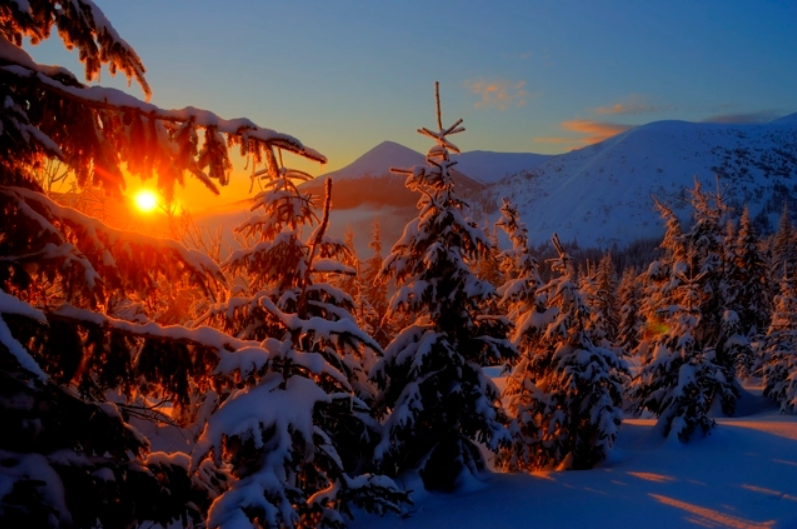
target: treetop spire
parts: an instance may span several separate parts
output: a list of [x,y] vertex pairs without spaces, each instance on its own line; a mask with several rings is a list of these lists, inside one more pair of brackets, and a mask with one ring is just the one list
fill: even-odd
[[[460,126],[464,119],[459,119],[452,125],[445,129],[443,127],[441,106],[439,90],[439,82],[435,82],[435,91],[438,131],[434,132],[424,127],[417,130],[421,134],[427,136],[435,140],[439,148],[452,151],[456,153],[460,153],[459,147],[447,140],[447,136],[466,131],[465,128]],[[431,155],[435,147],[429,150]]]

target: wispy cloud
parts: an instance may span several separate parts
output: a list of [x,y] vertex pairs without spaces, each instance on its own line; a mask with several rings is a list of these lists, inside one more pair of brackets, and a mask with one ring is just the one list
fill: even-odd
[[631,125],[608,123],[594,120],[584,119],[564,121],[560,124],[560,128],[568,132],[579,134],[581,136],[539,137],[533,139],[534,143],[571,144],[577,146],[581,146],[594,144],[626,131],[633,127]]
[[472,80],[466,82],[466,86],[470,92],[477,94],[481,99],[474,104],[474,108],[481,108],[485,109],[494,108],[501,110],[505,110],[511,107],[521,107],[526,104],[529,94],[525,87],[526,81],[511,81],[503,79],[497,79],[489,80],[481,78],[480,79]]
[[737,123],[746,124],[765,123],[773,120],[782,117],[783,113],[771,109],[745,113],[730,113],[714,115],[702,120],[703,122],[729,124]]
[[628,115],[648,113],[669,109],[669,106],[650,103],[645,96],[637,94],[631,94],[622,100],[610,105],[593,108],[592,113],[599,115]]
[[533,140],[534,143],[561,144],[565,144],[580,145],[584,143],[582,139],[566,137],[535,137]]

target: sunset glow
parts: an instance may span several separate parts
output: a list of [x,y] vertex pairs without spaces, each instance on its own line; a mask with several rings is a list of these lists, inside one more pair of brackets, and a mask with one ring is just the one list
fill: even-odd
[[155,192],[146,189],[142,189],[135,194],[134,199],[135,206],[140,212],[147,213],[153,212],[158,206],[159,201],[158,196]]

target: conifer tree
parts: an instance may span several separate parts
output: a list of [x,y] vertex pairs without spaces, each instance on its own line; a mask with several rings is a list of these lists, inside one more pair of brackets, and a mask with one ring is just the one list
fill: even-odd
[[362,473],[370,458],[370,450],[379,439],[379,431],[366,403],[373,399],[360,361],[364,347],[380,352],[380,346],[358,327],[351,313],[353,298],[326,283],[313,281],[314,275],[351,274],[354,270],[336,260],[347,251],[343,242],[325,236],[329,220],[331,180],[327,180],[327,197],[322,218],[306,240],[301,239],[301,226],[312,227],[317,223],[310,196],[299,191],[293,180],[310,178],[305,174],[285,169],[269,172],[265,191],[255,198],[253,208],[263,209],[238,229],[258,236],[259,243],[233,252],[223,265],[232,272],[246,272],[252,292],[246,297],[235,297],[213,308],[208,317],[223,318],[222,324],[228,331],[255,337],[264,345],[222,357],[215,373],[228,383],[243,380],[242,389],[233,389],[210,418],[193,452],[193,464],[202,463],[211,451],[215,460],[228,462],[237,481],[212,504],[208,520],[210,527],[222,527],[248,521],[268,527],[341,527],[354,505],[374,512],[400,511],[407,497],[387,477]]
[[514,349],[505,337],[506,329],[502,319],[485,314],[485,305],[497,295],[487,282],[478,279],[471,269],[477,258],[489,252],[489,241],[469,217],[469,207],[455,192],[452,177],[453,162],[449,153],[460,151],[450,141],[449,136],[464,131],[459,120],[447,128],[443,128],[437,87],[437,131],[422,128],[418,132],[436,141],[426,156],[428,166],[391,170],[407,176],[408,188],[422,193],[418,218],[410,222],[383,265],[383,275],[396,278],[398,289],[391,301],[391,310],[411,314],[416,320],[399,333],[385,350],[385,355],[373,369],[372,376],[380,386],[381,402],[388,414],[385,419],[387,435],[378,448],[377,456],[392,473],[418,469],[427,489],[453,489],[462,473],[475,473],[484,468],[484,459],[475,442],[481,442],[494,451],[507,437],[496,406],[498,391],[480,367],[487,362],[499,362],[514,355]]
[[763,365],[762,372],[764,380],[764,395],[779,403],[782,413],[797,413],[797,281],[792,277],[786,276],[781,280],[780,294],[775,297],[775,304],[769,329],[760,344]]
[[[77,48],[88,81],[95,80],[104,66],[137,82],[146,96],[150,94],[142,61],[91,0],[45,0],[33,2],[4,2],[0,8],[0,154],[0,208],[4,222],[0,236],[0,414],[8,432],[1,436],[3,492],[1,509],[12,526],[57,527],[132,526],[150,521],[166,525],[177,519],[201,522],[210,499],[224,488],[224,473],[205,463],[189,476],[186,456],[150,452],[149,442],[129,422],[138,405],[151,405],[150,396],[172,403],[176,411],[187,405],[198,385],[207,383],[220,352],[241,344],[208,330],[156,324],[159,285],[185,283],[212,298],[225,279],[217,265],[205,255],[169,241],[118,230],[46,197],[35,176],[38,170],[54,159],[68,167],[77,189],[120,195],[125,184],[121,167],[145,179],[157,175],[158,186],[167,199],[188,174],[215,192],[229,181],[228,145],[238,145],[244,153],[261,158],[265,146],[274,145],[323,163],[324,157],[290,136],[262,128],[247,120],[227,120],[201,109],[164,110],[115,89],[85,85],[67,69],[37,64],[21,46],[27,38],[34,45],[49,37],[55,28],[67,48]],[[114,393],[120,402],[106,401]]]
[[537,458],[539,429],[533,416],[528,411],[532,396],[538,391],[533,383],[534,373],[530,371],[531,359],[542,348],[541,341],[547,325],[556,314],[556,310],[549,310],[546,304],[547,299],[541,289],[542,285],[538,262],[531,252],[529,246],[528,231],[517,210],[506,197],[501,208],[502,217],[497,224],[508,236],[513,247],[501,253],[501,269],[507,280],[499,289],[501,304],[509,319],[516,325],[511,339],[519,353],[517,362],[508,377],[502,399],[509,418],[509,428],[513,444],[499,451],[498,464],[505,470],[533,469]]
[[[590,317],[587,328],[593,342],[604,347],[613,348],[617,338],[618,328],[617,303],[616,293],[617,287],[611,255],[606,252],[593,272],[586,275],[584,279],[588,285],[585,300],[590,311]],[[617,354],[623,354],[619,349]]]
[[[672,433],[685,443],[698,428],[705,434],[715,423],[707,416],[713,401],[719,400],[725,413],[732,414],[739,396],[739,386],[734,375],[741,337],[738,332],[738,317],[726,304],[722,259],[725,252],[723,243],[722,222],[727,211],[721,201],[721,196],[705,194],[697,180],[691,196],[695,222],[683,239],[688,249],[683,261],[673,263],[669,282],[671,303],[660,307],[657,313],[664,323],[660,332],[652,337],[650,348],[638,377],[632,384],[631,392],[636,410],[648,409],[657,415],[662,433],[667,436]],[[666,208],[661,208],[666,218],[669,214]]]
[[374,252],[362,267],[362,279],[363,297],[372,310],[366,318],[366,322],[371,334],[378,343],[384,347],[388,344],[391,337],[391,329],[386,317],[388,310],[388,292],[387,285],[379,276],[383,261],[380,225],[379,218],[375,217],[373,225],[372,238],[368,245]]
[[[0,94],[4,103],[0,116],[0,209],[4,218],[0,244],[0,420],[8,427],[0,435],[3,522],[15,527],[126,527],[175,523],[203,525],[212,499],[215,513],[234,512],[236,492],[247,486],[241,468],[256,469],[258,464],[245,458],[260,450],[271,469],[287,452],[269,451],[292,443],[325,447],[313,462],[326,474],[316,471],[303,491],[293,488],[281,492],[290,500],[274,508],[263,495],[264,523],[277,511],[287,514],[280,524],[289,526],[300,517],[305,525],[335,525],[351,504],[382,510],[395,508],[405,498],[388,479],[366,475],[348,478],[323,431],[345,432],[358,423],[352,412],[360,403],[331,397],[319,385],[351,392],[346,378],[313,354],[303,354],[290,344],[313,334],[314,327],[281,312],[283,340],[246,341],[205,326],[163,325],[157,322],[158,290],[164,284],[188,284],[212,300],[223,296],[226,278],[214,260],[172,241],[117,230],[46,197],[33,175],[47,160],[58,159],[71,169],[77,188],[120,194],[125,185],[121,166],[145,179],[154,176],[167,199],[188,174],[215,192],[228,182],[231,170],[228,148],[237,145],[244,154],[276,171],[275,148],[324,163],[325,158],[293,137],[260,127],[246,119],[226,120],[210,112],[191,107],[174,111],[161,109],[118,90],[83,84],[66,69],[38,64],[20,47],[25,38],[35,44],[49,36],[55,26],[67,48],[77,47],[88,80],[96,79],[103,65],[137,82],[149,97],[142,62],[91,0],[5,2],[0,8]],[[325,428],[307,428],[305,408],[295,412],[295,437],[286,443],[283,430],[272,429],[255,441],[245,435],[249,426],[224,420],[248,395],[269,392],[278,378],[270,369],[277,365],[314,377],[290,382],[280,375],[277,389],[301,392],[306,402],[315,403]],[[207,399],[196,414],[183,412],[211,387],[228,399],[212,420],[193,461],[185,454],[150,451],[149,441],[131,423],[133,416],[168,402],[178,418],[193,415],[198,422],[214,408],[215,399]],[[216,435],[231,431],[242,445],[229,444],[235,477],[202,456],[202,448],[218,447]],[[368,338],[346,322],[334,322],[314,334],[326,340]],[[320,491],[302,504],[303,494],[315,487]],[[337,488],[320,488],[327,476]],[[315,454],[300,449],[303,463]],[[269,378],[252,391],[253,379]],[[279,412],[286,414],[297,409],[293,403]],[[259,517],[261,504],[247,512]],[[247,382],[238,388],[233,373]],[[269,414],[254,405],[249,413]]]
[[521,390],[515,393],[510,414],[514,416],[512,446],[501,453],[500,461],[506,469],[534,469],[547,468],[586,469],[603,460],[616,439],[622,419],[622,378],[626,371],[625,364],[612,350],[594,345],[586,329],[589,311],[577,287],[572,265],[555,234],[553,242],[559,256],[552,264],[552,270],[559,275],[542,288],[555,308],[553,319],[546,328],[541,347],[523,359],[528,364],[522,372],[515,370]]
[[795,232],[791,222],[790,214],[788,206],[788,202],[784,202],[783,208],[779,223],[778,229],[773,240],[772,247],[772,269],[773,277],[779,279],[787,275],[791,275],[794,271],[797,260],[797,252],[794,245],[795,237]]
[[686,253],[685,238],[680,221],[671,209],[657,200],[654,195],[653,199],[655,207],[665,221],[665,234],[660,245],[663,254],[660,258],[653,261],[643,275],[643,296],[640,305],[640,313],[644,322],[639,344],[638,351],[643,361],[647,360],[652,352],[654,342],[665,327],[664,319],[667,307],[675,304],[675,291],[679,281],[676,272],[684,273],[686,264]]
[[479,278],[488,282],[496,288],[503,283],[503,279],[501,269],[501,265],[499,256],[500,252],[497,231],[497,226],[494,226],[492,232],[488,233],[485,225],[485,232],[490,244],[490,251],[478,259],[477,264],[477,274]]
[[768,273],[765,260],[761,251],[761,247],[750,220],[749,209],[745,207],[741,216],[736,244],[735,258],[738,275],[733,281],[736,292],[736,305],[734,310],[738,313],[742,332],[748,336],[754,336],[768,327],[770,308],[772,300],[772,292],[768,285]]
[[641,293],[637,275],[633,267],[628,267],[623,272],[618,288],[618,294],[620,310],[617,342],[620,347],[630,353],[636,350],[640,340],[640,333],[642,325],[640,314]]

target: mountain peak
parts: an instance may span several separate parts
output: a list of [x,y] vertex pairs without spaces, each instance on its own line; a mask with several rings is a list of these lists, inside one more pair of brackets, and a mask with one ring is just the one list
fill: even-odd
[[393,141],[384,141],[369,150],[352,163],[338,170],[326,174],[319,178],[331,177],[335,180],[357,178],[366,176],[377,177],[390,176],[390,167],[410,167],[426,163],[424,155]]

